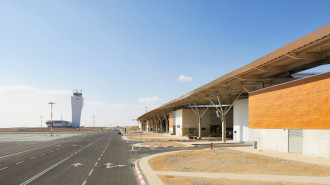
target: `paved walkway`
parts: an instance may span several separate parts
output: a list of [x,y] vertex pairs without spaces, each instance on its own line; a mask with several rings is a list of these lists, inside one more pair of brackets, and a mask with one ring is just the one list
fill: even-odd
[[[330,177],[312,176],[303,176],[281,175],[271,175],[249,174],[243,174],[221,173],[216,173],[194,172],[189,172],[167,171],[154,171],[149,165],[148,160],[154,157],[174,152],[167,152],[165,153],[155,154],[143,158],[139,161],[139,165],[143,174],[146,178],[147,182],[151,185],[156,184],[162,185],[163,183],[160,179],[158,175],[182,176],[193,177],[219,178],[246,180],[266,181],[279,182],[306,183],[326,184],[330,184]],[[232,149],[256,154],[260,154],[289,160],[293,160],[311,163],[314,164],[319,164],[323,165],[330,166],[329,159],[319,158],[288,153],[271,151],[260,151],[256,150],[251,147],[229,147]],[[177,152],[182,152],[180,151],[174,151]]]

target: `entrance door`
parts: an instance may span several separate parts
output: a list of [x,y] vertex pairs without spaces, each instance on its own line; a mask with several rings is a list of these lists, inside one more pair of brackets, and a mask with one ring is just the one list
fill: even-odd
[[289,152],[295,153],[302,154],[303,150],[303,130],[301,129],[289,129]]

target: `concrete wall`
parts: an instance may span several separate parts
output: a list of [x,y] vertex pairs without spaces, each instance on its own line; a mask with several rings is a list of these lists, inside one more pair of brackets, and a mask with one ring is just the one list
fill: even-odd
[[176,128],[175,127],[176,131],[176,135],[181,136],[182,136],[182,125],[183,127],[182,122],[183,122],[182,119],[182,109],[177,110],[175,111],[173,119],[176,119],[174,120],[175,124]]
[[274,150],[284,152],[288,152],[288,130],[286,129],[253,129],[253,140],[259,142],[257,143],[258,149],[263,149]]
[[303,132],[303,154],[314,156],[317,156],[330,158],[330,130],[320,130],[304,129]]
[[[307,155],[313,156],[330,158],[330,130],[310,129],[303,129],[303,150],[302,154]],[[258,142],[258,149],[263,149],[274,150],[284,152],[288,152],[288,145],[289,141],[288,136],[288,129],[253,129],[254,140]]]
[[249,117],[248,110],[249,106],[248,103],[248,99],[242,99],[234,102],[233,107],[233,122],[234,128],[233,128],[237,133],[233,135],[235,141],[253,141],[253,130],[249,128],[248,129],[249,123]]

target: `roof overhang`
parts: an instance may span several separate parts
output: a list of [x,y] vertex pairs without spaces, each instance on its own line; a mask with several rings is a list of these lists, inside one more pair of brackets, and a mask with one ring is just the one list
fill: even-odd
[[145,120],[164,113],[191,105],[210,105],[210,100],[217,101],[217,96],[220,96],[223,102],[231,103],[236,99],[239,94],[241,98],[245,98],[248,96],[248,92],[254,91],[264,87],[268,87],[293,80],[292,74],[326,64],[330,64],[330,24],[325,26],[289,44],[266,55],[242,67],[231,72],[184,95],[140,116],[137,120]]

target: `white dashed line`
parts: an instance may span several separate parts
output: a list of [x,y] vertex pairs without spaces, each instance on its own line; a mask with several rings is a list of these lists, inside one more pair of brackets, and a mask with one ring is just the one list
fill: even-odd
[[31,160],[36,158],[37,157],[33,157],[29,159],[31,159]]
[[100,160],[100,158],[97,159]]
[[48,152],[50,153],[54,152],[52,151]]
[[21,161],[21,162],[16,163],[16,165],[19,164],[23,163],[25,161]]
[[100,155],[103,156],[103,153]]
[[81,184],[84,185],[86,184],[86,180]]
[[94,169],[92,169],[89,174],[89,177],[91,175]]
[[[76,154],[72,154],[72,155],[67,157],[56,163],[48,168],[44,170],[27,180],[21,183],[20,185],[26,185],[38,178],[49,171],[56,167],[62,163],[69,159]],[[101,137],[97,140],[92,143],[91,143],[85,147],[88,147],[92,145],[98,141],[106,136],[107,135],[105,135]],[[93,170],[89,173],[91,174]],[[85,181],[84,183],[86,183]]]
[[98,162],[96,162],[94,166],[97,166]]
[[3,167],[5,168],[1,168],[0,171],[8,168],[9,167]]
[[46,154],[44,154],[39,155],[42,156]]

